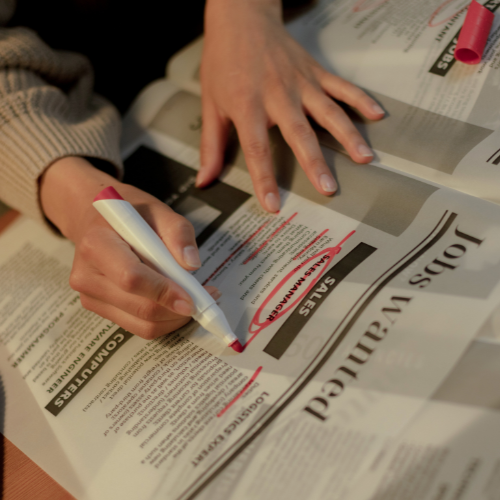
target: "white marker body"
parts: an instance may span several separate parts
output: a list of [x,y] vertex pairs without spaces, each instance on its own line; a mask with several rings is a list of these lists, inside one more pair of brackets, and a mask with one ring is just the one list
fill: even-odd
[[160,238],[130,203],[124,200],[112,199],[94,201],[93,205],[120,236],[128,243],[144,262],[161,274],[167,277],[182,287],[191,297],[197,310],[193,316],[206,330],[222,339],[228,346],[238,339],[232,331],[223,313],[209,293],[203,287],[191,274],[180,266]]

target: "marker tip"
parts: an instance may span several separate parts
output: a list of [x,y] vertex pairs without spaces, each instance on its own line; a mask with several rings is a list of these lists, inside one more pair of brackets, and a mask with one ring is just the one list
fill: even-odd
[[236,340],[230,344],[229,345],[233,350],[239,353],[242,353],[243,351],[243,347],[239,341],[240,340]]

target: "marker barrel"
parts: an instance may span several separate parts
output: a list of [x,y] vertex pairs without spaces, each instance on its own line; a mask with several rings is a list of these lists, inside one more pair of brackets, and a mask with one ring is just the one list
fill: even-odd
[[224,315],[213,298],[206,290],[189,272],[182,268],[171,254],[161,239],[130,203],[126,201],[112,188],[106,188],[96,196],[93,205],[119,235],[124,239],[146,264],[164,276],[172,280],[184,289],[192,298],[196,311],[193,318],[201,324],[206,330],[220,338],[237,352],[241,352],[242,347],[237,338],[232,331]]

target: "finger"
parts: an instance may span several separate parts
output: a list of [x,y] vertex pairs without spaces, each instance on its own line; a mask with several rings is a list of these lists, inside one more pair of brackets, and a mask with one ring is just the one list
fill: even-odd
[[246,163],[252,180],[256,195],[264,209],[272,213],[279,211],[280,205],[280,201],[278,189],[274,174],[266,122],[267,120],[263,112],[257,111],[253,109],[249,109],[234,122],[237,130],[240,143],[244,154]]
[[204,287],[212,297],[216,302],[222,295],[222,294],[216,287],[209,285],[208,285]]
[[332,195],[337,189],[337,185],[325,161],[316,136],[303,112],[299,107],[288,104],[276,109],[276,120],[284,138],[293,151],[298,161],[304,170],[311,182],[319,192],[325,195]]
[[355,85],[337,76],[324,72],[320,79],[320,83],[323,89],[330,95],[336,99],[341,101],[355,108],[368,118],[372,120],[379,120],[386,114],[378,103]]
[[304,104],[308,112],[320,125],[331,133],[344,147],[353,160],[359,163],[367,163],[371,161],[373,157],[373,153],[361,135],[343,109],[330,98],[321,92],[317,92],[311,87],[304,95]]
[[112,306],[145,321],[156,322],[166,321],[183,317],[190,316],[191,309],[181,302],[175,301],[168,308],[151,299],[136,294],[128,293],[113,283],[96,269],[91,269],[87,268],[77,283],[73,278],[72,284],[82,296],[89,297]]
[[[147,207],[147,212],[142,214],[146,221],[160,237],[172,255],[181,266],[188,270],[193,270],[198,269],[201,265],[198,248],[196,242],[194,229],[191,223],[184,217],[176,213],[169,207],[161,202],[152,206]],[[141,212],[141,206],[137,209]]]
[[[105,276],[96,269],[86,266],[79,279],[72,276],[71,283],[72,287],[83,295],[90,297],[104,303],[108,303],[121,310],[141,319],[152,322],[168,321],[191,315],[191,308],[180,302],[174,301],[172,308],[166,308],[153,300],[134,294],[127,293],[114,284]],[[221,292],[216,287],[210,286],[205,287],[214,300],[218,300],[221,296]]]
[[[191,316],[194,312],[194,305],[189,294],[178,285],[142,263],[127,244],[113,231],[105,227],[88,234],[79,245],[70,278],[70,284],[72,288],[86,294],[94,296],[97,286],[95,280],[97,271],[111,281],[122,292],[150,300],[169,310],[185,316]],[[100,297],[103,301],[112,304],[116,307],[123,307],[123,296],[115,294],[109,288]],[[92,269],[97,270],[93,274]]]
[[197,175],[196,182],[196,187],[205,187],[216,179],[220,174],[223,168],[224,162],[224,153],[230,126],[230,120],[220,116],[215,107],[211,101],[204,100],[202,113],[203,117],[202,131],[200,147],[200,170]]
[[102,317],[112,321],[126,330],[147,340],[151,340],[172,332],[183,326],[190,321],[191,317],[179,317],[164,321],[148,321],[137,317],[110,304],[101,301],[92,297],[81,294],[82,305],[87,309],[97,314]]

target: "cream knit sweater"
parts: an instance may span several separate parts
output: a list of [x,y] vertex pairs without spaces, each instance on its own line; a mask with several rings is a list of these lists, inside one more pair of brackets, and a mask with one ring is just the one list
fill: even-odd
[[92,92],[93,80],[93,71],[87,58],[79,54],[52,50],[32,31],[26,28],[4,28],[6,23],[12,15],[15,7],[15,0],[0,0],[0,199],[12,207],[40,221],[45,221],[40,205],[38,180],[42,172],[56,160],[68,156],[81,156],[106,160],[115,166],[119,175],[122,170],[119,147],[120,119],[118,113],[112,105]]

